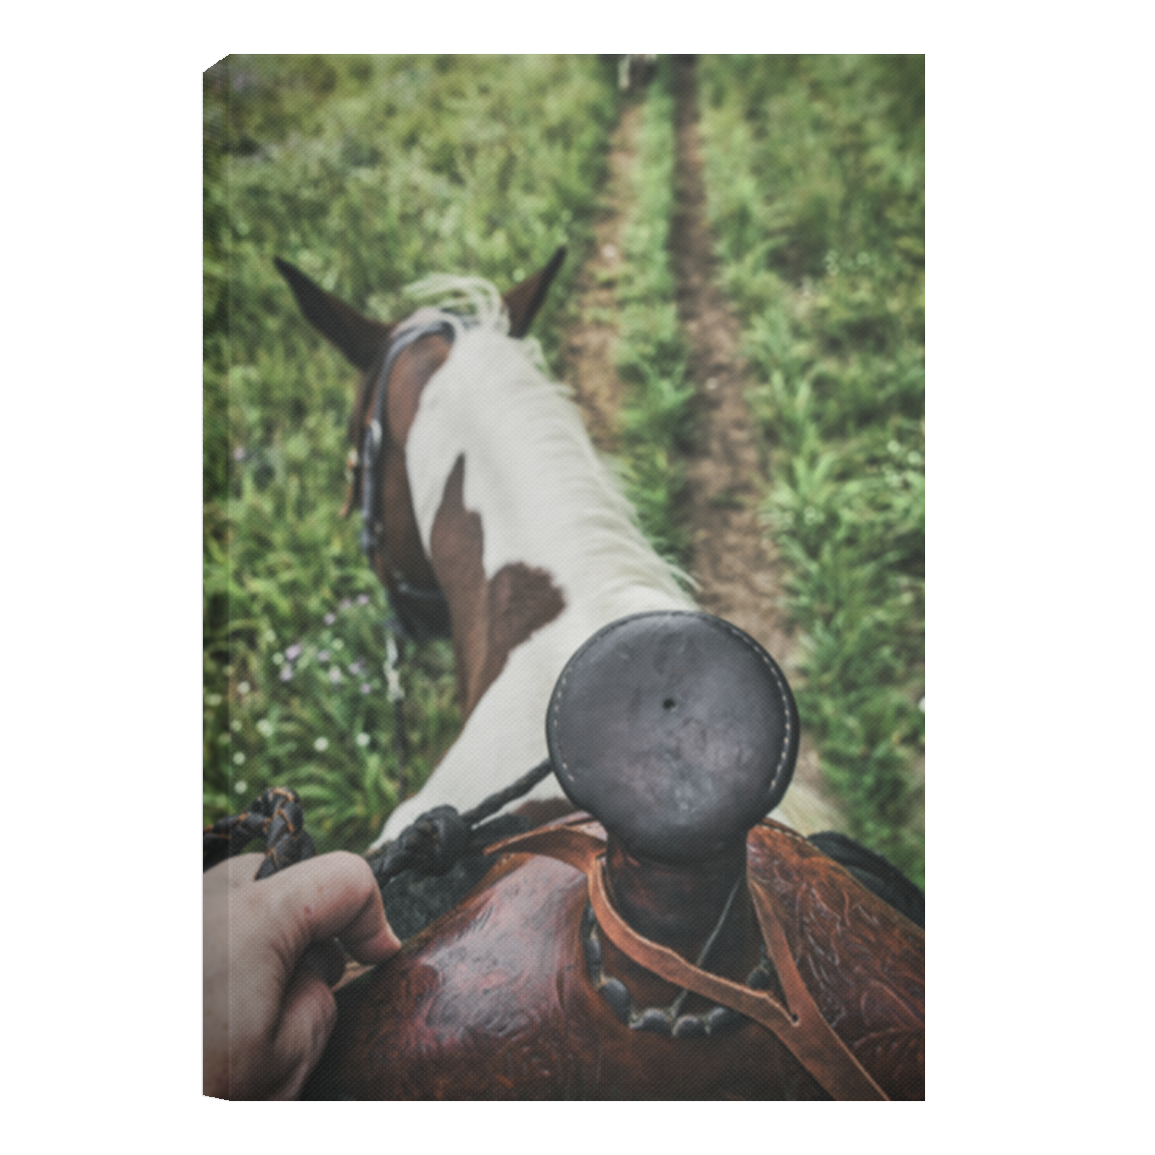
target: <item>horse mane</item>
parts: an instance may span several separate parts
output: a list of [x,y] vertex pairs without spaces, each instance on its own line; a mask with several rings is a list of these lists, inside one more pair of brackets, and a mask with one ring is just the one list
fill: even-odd
[[[467,506],[470,483],[484,483],[496,509],[517,507],[538,518],[542,537],[571,580],[580,574],[584,600],[609,598],[626,587],[643,587],[687,608],[693,604],[684,589],[695,584],[684,571],[658,555],[639,528],[635,509],[624,494],[619,475],[594,449],[570,389],[551,378],[537,339],[508,337],[509,320],[497,289],[483,278],[437,274],[409,288],[416,296],[437,298],[436,305],[448,313],[456,331],[451,355],[427,385],[409,440],[407,455],[415,509],[426,547],[446,479],[458,453],[466,453]],[[515,559],[540,563],[540,558]]]

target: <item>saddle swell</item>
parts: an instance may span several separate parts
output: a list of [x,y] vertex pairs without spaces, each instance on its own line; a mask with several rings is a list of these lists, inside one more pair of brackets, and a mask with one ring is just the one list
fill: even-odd
[[[824,1099],[831,1097],[773,1032],[749,1019],[705,1037],[672,1037],[626,1026],[590,971],[585,925],[590,891],[586,876],[574,866],[541,853],[502,853],[485,879],[461,904],[407,943],[400,954],[338,992],[339,1022],[303,1097],[317,1099]],[[766,820],[752,828],[747,841],[748,884],[769,893],[780,916],[790,954],[822,1017],[887,1098],[912,1100],[923,1098],[924,932],[883,902],[795,832]],[[604,970],[625,982],[635,1002],[662,1005],[674,1002],[679,990],[629,961],[602,935]],[[586,819],[578,829],[604,839],[600,825]]]

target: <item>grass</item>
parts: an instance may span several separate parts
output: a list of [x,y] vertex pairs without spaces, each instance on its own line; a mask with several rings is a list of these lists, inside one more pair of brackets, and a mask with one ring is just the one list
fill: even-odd
[[760,382],[748,396],[772,467],[764,508],[768,527],[790,568],[790,609],[805,634],[804,682],[797,688],[802,715],[820,750],[825,775],[847,806],[853,834],[923,883],[925,870],[921,787],[918,769],[924,752],[924,250],[923,57],[702,57],[699,84],[709,206],[723,267],[724,286],[743,321],[744,350]]
[[234,56],[205,73],[204,221],[204,821],[238,811],[268,785],[287,784],[302,792],[319,850],[365,847],[399,799],[419,786],[458,728],[450,648],[434,644],[406,657],[403,675],[411,758],[400,764],[383,674],[385,597],[358,550],[356,518],[337,519],[344,492],[345,427],[356,373],[303,320],[271,260],[281,254],[353,304],[384,319],[404,315],[403,286],[434,270],[479,273],[506,287],[537,269],[564,242],[572,252],[534,327],[549,357],[556,354],[575,273],[589,247],[617,98],[611,69],[593,57]]

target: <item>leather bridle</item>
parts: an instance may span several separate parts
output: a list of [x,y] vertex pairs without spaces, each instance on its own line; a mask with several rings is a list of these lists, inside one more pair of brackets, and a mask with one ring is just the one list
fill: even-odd
[[397,621],[390,623],[391,632],[418,643],[451,636],[449,606],[439,585],[419,586],[409,581],[389,560],[385,546],[382,510],[382,479],[389,379],[399,354],[424,336],[439,335],[452,342],[460,320],[440,311],[431,317],[427,315],[400,328],[393,334],[380,371],[369,394],[361,450],[351,452],[352,486],[349,503],[359,499],[362,520],[360,546],[372,568],[388,577],[390,600]]

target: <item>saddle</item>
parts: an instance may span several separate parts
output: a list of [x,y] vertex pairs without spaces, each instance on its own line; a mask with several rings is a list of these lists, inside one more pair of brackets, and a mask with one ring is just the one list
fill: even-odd
[[317,1099],[921,1099],[924,1094],[924,931],[801,835],[766,817],[789,786],[798,744],[798,713],[782,670],[757,643],[728,623],[701,613],[659,612],[625,618],[599,631],[573,656],[557,682],[546,721],[551,764],[576,813],[489,846],[484,877],[461,901],[407,941],[399,955],[338,990],[338,1026],[302,1097]]

